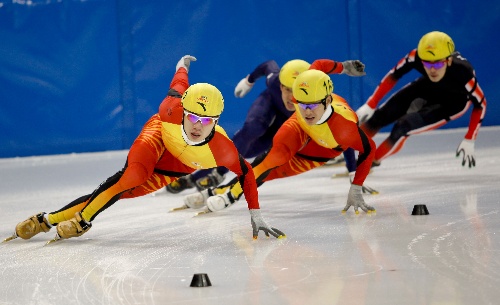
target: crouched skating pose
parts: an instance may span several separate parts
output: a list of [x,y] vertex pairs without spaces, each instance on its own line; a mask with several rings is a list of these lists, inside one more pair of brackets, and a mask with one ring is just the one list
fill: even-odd
[[[348,195],[347,203],[342,212],[346,212],[352,205],[357,215],[359,208],[368,213],[375,212],[374,208],[366,204],[362,195],[364,181],[369,173],[375,152],[375,144],[358,126],[358,120],[355,113],[343,98],[333,93],[333,84],[329,76],[320,70],[311,69],[301,73],[293,84],[293,94],[296,111],[280,128],[274,138],[272,147],[268,154],[259,157],[253,168],[258,184],[275,179],[288,177],[303,173],[320,166],[329,160],[341,154],[344,150],[351,148],[359,152],[356,171]],[[243,190],[239,181],[235,180],[230,183],[230,191],[226,192],[227,186],[197,192],[184,197],[184,202],[187,207],[194,208],[201,208],[206,205],[207,211],[214,212],[228,207],[238,200],[243,194]]]
[[190,173],[197,169],[212,168],[223,165],[236,174],[241,184],[248,202],[253,230],[253,237],[257,238],[259,230],[264,231],[267,236],[284,237],[284,233],[268,225],[260,214],[256,180],[250,165],[238,152],[232,141],[228,138],[223,128],[217,124],[224,107],[223,96],[217,88],[207,83],[199,83],[189,86],[188,79],[188,70],[191,62],[197,59],[187,54],[179,61],[167,95],[159,107],[159,112],[149,119],[131,147],[124,168],[99,185],[92,193],[80,197],[58,210],[48,213],[39,213],[18,224],[13,235],[5,240],[6,241],[19,237],[29,239],[41,232],[48,232],[55,225],[57,234],[52,241],[81,236],[89,230],[95,217],[120,199],[131,198],[146,195],[166,186],[180,177]]

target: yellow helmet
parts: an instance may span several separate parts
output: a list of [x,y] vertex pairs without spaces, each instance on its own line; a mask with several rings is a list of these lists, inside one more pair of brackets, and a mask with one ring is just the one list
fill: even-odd
[[190,86],[184,93],[182,97],[182,102],[184,109],[190,112],[203,116],[218,117],[222,112],[224,108],[224,100],[222,95],[220,91],[214,86],[210,84],[206,83],[198,83]]
[[425,34],[419,41],[417,49],[418,55],[422,60],[427,61],[437,61],[446,58],[452,54],[455,50],[455,46],[453,40],[446,34],[442,32],[436,31]]
[[289,61],[283,65],[280,71],[279,76],[280,83],[286,87],[292,88],[293,83],[298,75],[303,72],[309,69],[310,65],[309,63],[303,60],[298,59],[294,59]]
[[293,96],[298,102],[305,103],[315,103],[323,99],[329,95],[333,92],[333,84],[329,76],[320,70],[313,70],[308,70],[301,73],[299,75],[294,82],[292,88]]

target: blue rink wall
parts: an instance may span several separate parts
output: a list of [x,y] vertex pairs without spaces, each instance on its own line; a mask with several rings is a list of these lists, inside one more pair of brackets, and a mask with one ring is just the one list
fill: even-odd
[[[0,157],[9,157],[128,149],[148,118],[156,112],[167,91],[177,62],[182,55],[191,54],[199,59],[191,65],[190,83],[209,82],[218,87],[224,95],[226,104],[221,123],[230,136],[241,126],[251,102],[265,86],[265,79],[260,79],[245,99],[236,99],[233,94],[235,85],[257,65],[266,60],[275,59],[280,66],[290,59],[299,58],[311,62],[319,57],[338,60],[361,59],[366,65],[367,76],[355,79],[344,75],[332,75],[336,93],[344,96],[356,110],[371,94],[383,76],[409,51],[416,46],[422,34],[434,30],[444,31],[453,38],[458,49],[473,65],[488,102],[487,113],[482,126],[500,125],[500,83],[498,53],[500,42],[500,17],[500,2],[491,0],[469,3],[465,1],[297,1],[258,0],[246,1],[168,1],[96,0],[78,1],[60,0],[0,1]],[[450,128],[467,126],[471,109],[463,117],[444,126]],[[418,76],[410,73],[398,83],[396,89]]]

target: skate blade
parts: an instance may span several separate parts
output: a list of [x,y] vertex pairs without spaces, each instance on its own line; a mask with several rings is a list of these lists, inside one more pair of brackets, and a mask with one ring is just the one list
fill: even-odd
[[190,208],[188,206],[184,205],[184,206],[173,208],[169,210],[169,212],[173,212],[182,210]]
[[206,214],[211,213],[211,211],[207,209],[196,213],[195,214],[193,217],[195,217]]
[[376,190],[368,187],[363,186],[362,188],[362,192],[365,193],[367,193],[371,195],[377,195],[380,193]]
[[13,235],[9,237],[4,239],[2,242],[3,243],[5,243],[17,238],[18,236],[14,233]]
[[[333,179],[336,178],[347,177],[349,176],[349,172],[346,171],[346,172],[339,173],[333,174],[331,178]],[[369,173],[370,174],[374,171],[371,169]]]
[[52,239],[47,242],[44,246],[46,246],[50,244],[52,244],[62,239],[59,235],[60,234],[56,234],[56,236]]
[[341,160],[343,161],[333,162],[327,162],[322,166],[328,167],[332,167],[345,166],[346,164],[345,160]]
[[336,178],[349,177],[349,172],[342,172],[344,173],[339,173],[333,174],[331,178],[333,179]]

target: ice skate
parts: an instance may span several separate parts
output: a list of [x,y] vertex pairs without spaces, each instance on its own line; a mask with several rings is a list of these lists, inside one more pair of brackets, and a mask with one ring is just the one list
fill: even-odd
[[345,165],[345,159],[343,155],[343,154],[340,155],[334,158],[327,161],[323,166],[340,166]]
[[186,195],[183,200],[184,200],[184,204],[181,206],[170,209],[169,213],[170,212],[174,212],[183,210],[188,209],[198,209],[204,207],[206,199],[209,197],[208,192],[208,190],[204,190],[201,192],[196,192],[192,194]]
[[3,242],[8,242],[19,237],[23,239],[29,239],[41,232],[49,232],[52,226],[45,217],[46,213],[42,212],[32,216],[24,221],[17,224],[13,235],[3,240]]
[[207,190],[202,190],[202,191],[191,194],[188,195],[184,197],[184,205],[188,208],[194,209],[198,209],[202,208],[206,206],[206,201],[210,196],[208,188]]
[[78,237],[82,235],[88,231],[92,227],[91,223],[84,220],[80,212],[75,213],[75,217],[69,220],[65,221],[59,223],[56,228],[57,232],[56,236],[51,240],[46,243],[46,245],[57,241],[61,239],[66,239],[74,237]]
[[216,168],[214,169],[213,169],[211,173],[204,177],[199,179],[195,182],[197,189],[200,191],[213,187],[215,187],[221,183],[224,180],[225,176],[218,173]]
[[[332,179],[336,178],[340,178],[349,177],[349,173],[346,169],[346,171],[339,173],[334,173],[331,177]],[[373,171],[373,168],[372,170],[371,168],[369,173],[370,175]]]
[[334,179],[334,178],[338,178],[349,177],[349,172],[347,171],[343,171],[345,172],[338,173],[334,173],[331,178]]
[[[377,190],[366,185],[362,185],[364,186],[361,186],[361,191],[364,193],[362,194],[378,195],[379,193]],[[352,184],[352,182],[356,173],[354,172],[344,172],[346,173],[342,173],[341,175],[343,174],[343,176],[336,176],[340,174],[334,174],[333,174],[332,178],[344,177],[348,177]],[[372,169],[370,169],[370,174],[372,171]]]
[[47,243],[43,246],[46,246],[53,243],[58,241],[62,239],[61,238],[57,233],[56,236],[52,239],[46,242]]
[[186,209],[190,208],[189,207],[185,205],[182,206],[173,208],[172,208],[168,211],[170,212],[174,212]]
[[17,238],[18,237],[16,233],[13,234],[13,235],[9,237],[4,239],[2,242],[3,243],[10,241]]
[[367,193],[373,195],[378,195],[379,193],[378,191],[368,186],[363,185],[362,187],[362,191],[363,193]]
[[202,211],[195,213],[196,214],[192,217],[195,217],[206,214],[213,212],[209,210],[208,207],[205,207]]
[[209,211],[214,212],[216,212],[224,209],[229,207],[238,201],[234,199],[230,191],[228,192],[220,195],[216,195],[209,197],[206,201],[206,205]]
[[191,181],[191,175],[187,175],[187,176],[180,177],[178,180],[174,181],[168,185],[166,186],[166,190],[171,193],[176,194],[190,188],[192,188],[196,185]]

